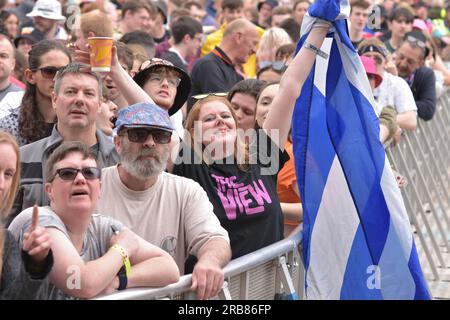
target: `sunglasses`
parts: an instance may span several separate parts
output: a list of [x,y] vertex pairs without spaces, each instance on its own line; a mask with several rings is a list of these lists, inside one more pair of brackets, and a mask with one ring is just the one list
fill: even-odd
[[286,68],[286,66],[284,62],[282,61],[273,61],[275,62],[267,61],[263,61],[259,63],[259,67],[260,71],[262,69],[269,68],[269,67],[276,71],[284,71]]
[[46,66],[48,67],[43,67],[39,68],[34,72],[40,71],[43,77],[47,79],[53,79],[58,71],[61,69],[62,69],[62,67]]
[[226,92],[219,92],[215,93],[211,93],[199,94],[191,97],[194,98],[196,100],[201,100],[206,98],[210,96],[221,97],[227,97],[228,93]]
[[425,49],[426,48],[426,44],[425,42],[410,35],[408,35],[405,40],[411,44],[415,45],[421,48],[421,49]]
[[78,172],[81,172],[84,178],[88,180],[92,180],[99,179],[101,176],[101,171],[99,168],[95,167],[86,167],[81,169],[75,168],[61,168],[56,170],[56,175],[54,176],[58,175],[62,180],[69,181],[73,181],[76,177],[78,174]]
[[130,129],[124,130],[127,134],[129,141],[136,143],[143,143],[147,141],[150,134],[154,141],[159,144],[166,144],[170,142],[172,134],[171,132],[157,129],[151,129],[151,130],[144,128],[134,128]]

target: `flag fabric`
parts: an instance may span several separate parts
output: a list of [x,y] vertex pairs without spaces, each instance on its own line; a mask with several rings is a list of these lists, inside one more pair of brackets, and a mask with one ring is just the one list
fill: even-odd
[[[293,120],[293,139],[295,164],[303,207],[303,251],[305,267],[305,294],[307,299],[431,299],[422,273],[409,221],[403,201],[382,145],[379,140],[379,123],[373,108],[374,100],[364,68],[349,39],[345,20],[336,20],[322,47],[329,55],[328,59],[318,57],[295,105]],[[316,19],[306,15],[297,51],[301,48]]]

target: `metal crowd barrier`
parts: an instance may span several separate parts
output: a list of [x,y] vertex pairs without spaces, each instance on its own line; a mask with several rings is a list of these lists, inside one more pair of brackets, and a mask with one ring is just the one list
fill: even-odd
[[[298,293],[303,291],[303,277],[304,271],[301,257],[302,243],[302,237],[299,227],[293,235],[283,240],[249,254],[233,260],[224,268],[225,279],[223,288],[215,299],[238,300],[269,300],[278,299],[293,300],[298,299]],[[191,281],[191,275],[183,275],[178,282],[161,288],[134,288],[95,298],[99,300],[130,300],[181,299],[186,300],[195,299],[195,293],[190,291]]]
[[419,119],[417,131],[403,133],[399,146],[386,148],[386,151],[391,164],[394,169],[406,177],[408,184],[401,189],[404,202],[410,218],[411,223],[419,241],[416,242],[420,260],[426,277],[435,281],[441,280],[443,270],[450,267],[450,263],[447,258],[447,254],[450,253],[450,220],[449,216],[450,212],[450,91],[446,91],[439,97],[434,118],[426,122]]

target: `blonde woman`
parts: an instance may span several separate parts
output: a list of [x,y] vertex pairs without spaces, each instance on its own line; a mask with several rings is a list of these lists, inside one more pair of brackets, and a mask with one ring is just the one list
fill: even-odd
[[3,227],[3,221],[10,212],[16,193],[20,176],[20,170],[19,149],[17,143],[10,134],[0,131],[0,247],[0,300],[5,299],[37,299],[45,295],[44,284],[48,281],[47,276],[53,264],[52,255],[50,251],[51,244],[51,240],[49,235],[45,229],[37,225],[37,210],[34,214],[30,232],[25,233],[22,249],[27,254],[21,255],[19,247],[11,234]]
[[256,54],[258,70],[260,69],[262,64],[269,62],[274,62],[277,50],[281,46],[287,44],[291,44],[292,42],[291,38],[285,30],[277,27],[272,28],[268,29],[264,32],[259,44],[259,48]]

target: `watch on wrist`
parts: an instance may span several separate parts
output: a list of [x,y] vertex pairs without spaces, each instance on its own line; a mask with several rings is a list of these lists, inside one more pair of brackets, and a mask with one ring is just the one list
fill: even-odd
[[125,268],[123,266],[119,271],[117,275],[119,280],[119,285],[118,290],[124,290],[127,288],[128,278],[126,274]]

